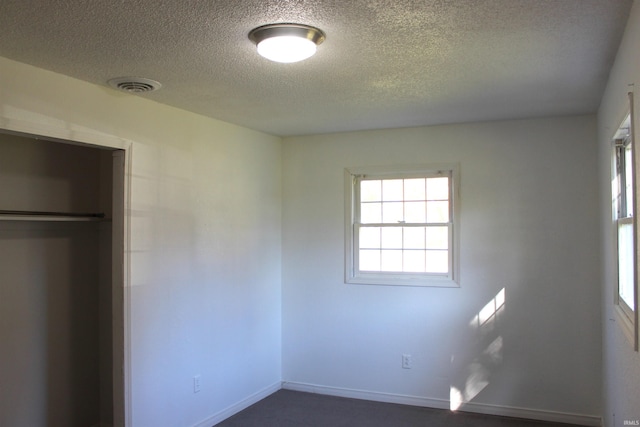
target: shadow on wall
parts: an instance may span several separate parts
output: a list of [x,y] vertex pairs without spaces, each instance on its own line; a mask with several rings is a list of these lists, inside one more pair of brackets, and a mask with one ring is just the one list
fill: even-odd
[[463,360],[457,360],[454,354],[451,359],[452,369],[454,373],[454,378],[450,387],[450,411],[456,411],[462,408],[466,403],[470,402],[485,388],[489,385],[491,374],[502,364],[504,343],[500,331],[499,324],[502,320],[505,307],[506,297],[505,288],[503,288],[470,320],[469,327],[472,333],[477,338],[469,345],[473,346],[467,354],[473,355]]

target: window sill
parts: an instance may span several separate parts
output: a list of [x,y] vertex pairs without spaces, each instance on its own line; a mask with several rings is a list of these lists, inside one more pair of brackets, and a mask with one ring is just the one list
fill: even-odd
[[624,309],[619,305],[615,305],[614,308],[617,323],[619,324],[623,333],[635,351],[638,351],[638,343],[635,328],[632,320],[628,316]]
[[446,277],[441,278],[435,277],[431,278],[415,277],[400,277],[396,275],[389,275],[389,277],[383,277],[379,275],[360,275],[352,277],[347,277],[344,283],[351,284],[373,285],[390,286],[399,286],[422,287],[435,287],[458,288],[461,286],[454,280]]

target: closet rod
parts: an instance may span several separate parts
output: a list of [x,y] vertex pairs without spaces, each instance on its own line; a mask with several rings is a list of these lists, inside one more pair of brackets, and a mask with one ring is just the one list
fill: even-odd
[[42,216],[54,217],[75,218],[104,218],[106,214],[102,213],[78,213],[58,212],[36,211],[7,210],[0,210],[0,215],[25,216],[39,217]]

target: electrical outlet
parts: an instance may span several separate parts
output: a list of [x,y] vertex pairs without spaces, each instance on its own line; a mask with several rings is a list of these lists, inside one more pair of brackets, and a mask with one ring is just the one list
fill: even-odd
[[403,354],[402,357],[402,368],[405,369],[411,369],[413,364],[413,360],[411,355],[409,354]]
[[199,375],[197,375],[193,377],[193,392],[196,393],[200,392],[201,388],[201,376]]

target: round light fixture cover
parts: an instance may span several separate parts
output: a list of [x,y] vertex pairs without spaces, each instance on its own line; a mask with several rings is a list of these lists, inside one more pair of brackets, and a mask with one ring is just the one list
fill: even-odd
[[276,62],[287,63],[297,62],[306,59],[315,54],[317,45],[321,44],[325,38],[325,34],[318,28],[300,24],[270,24],[253,29],[249,34],[249,39],[256,43],[258,52],[262,56],[268,59]]

